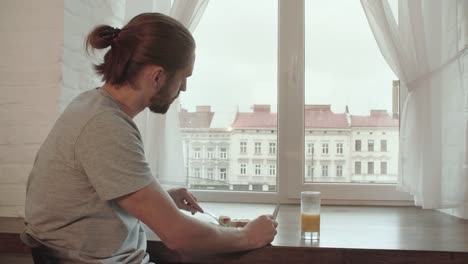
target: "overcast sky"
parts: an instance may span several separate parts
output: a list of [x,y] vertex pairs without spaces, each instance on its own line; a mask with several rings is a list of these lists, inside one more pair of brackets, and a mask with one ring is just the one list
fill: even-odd
[[[267,0],[211,0],[194,34],[197,43],[196,60],[193,76],[189,78],[187,91],[181,95],[181,106],[193,112],[196,105],[211,105],[214,112],[224,115],[235,112],[238,106],[240,111],[251,111],[250,107],[254,104],[270,104],[276,112],[277,94],[277,1]],[[370,109],[384,109],[390,111],[392,103],[391,94],[392,80],[397,79],[382,57],[370,29],[359,0],[306,0],[306,73],[305,98],[306,104],[331,104],[333,112],[344,113],[345,105],[349,105],[350,114],[367,115]]]

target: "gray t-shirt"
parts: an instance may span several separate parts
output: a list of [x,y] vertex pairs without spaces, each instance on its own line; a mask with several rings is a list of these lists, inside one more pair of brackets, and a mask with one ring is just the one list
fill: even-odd
[[146,237],[139,220],[126,212],[116,203],[114,199],[141,189],[155,180],[146,161],[140,134],[135,124],[128,115],[121,110],[117,102],[103,89],[95,89],[83,93],[74,99],[59,118],[39,150],[27,183],[26,212],[26,229],[21,239],[33,247],[36,241],[46,246],[65,263],[148,263],[149,258],[146,252]]

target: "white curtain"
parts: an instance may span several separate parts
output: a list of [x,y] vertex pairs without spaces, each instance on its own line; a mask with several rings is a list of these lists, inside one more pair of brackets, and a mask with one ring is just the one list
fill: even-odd
[[416,204],[428,209],[463,208],[467,203],[467,162],[468,154],[467,127],[468,123],[467,76],[464,65],[467,60],[465,42],[467,15],[465,1],[459,0],[399,0],[398,5],[398,19],[393,13],[387,0],[360,0],[372,31],[384,58],[400,80],[402,94],[407,94],[401,114],[400,127],[400,151],[398,188],[413,195]]
[[[162,185],[166,188],[186,186],[187,181],[186,172],[184,166],[184,160],[182,146],[182,139],[180,130],[179,115],[178,116],[180,105],[178,98],[171,106],[168,112],[164,115],[155,114],[146,109],[138,115],[135,119],[142,135],[145,148],[145,153],[151,169]],[[182,23],[193,33],[208,3],[208,0],[174,0],[168,14]],[[167,1],[162,1],[158,0],[153,4],[154,11],[159,12],[167,13]]]

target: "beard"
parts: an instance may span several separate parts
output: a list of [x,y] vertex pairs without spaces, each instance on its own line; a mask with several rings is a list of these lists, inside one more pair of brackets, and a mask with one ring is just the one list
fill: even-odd
[[149,108],[151,112],[159,114],[163,114],[167,113],[168,110],[170,106],[170,104],[152,104]]
[[169,97],[168,93],[169,89],[169,85],[166,85],[168,86],[162,88],[160,93],[157,94],[150,99],[152,103],[149,107],[150,111],[154,113],[163,114],[167,113],[168,110],[173,101],[179,96],[180,92],[180,89],[178,92],[176,96],[172,98]]

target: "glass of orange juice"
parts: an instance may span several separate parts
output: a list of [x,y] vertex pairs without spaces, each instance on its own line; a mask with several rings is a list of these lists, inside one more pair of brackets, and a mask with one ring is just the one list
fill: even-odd
[[321,205],[320,192],[312,191],[305,191],[301,193],[301,235],[302,239],[313,240],[318,240],[320,237],[320,207]]

